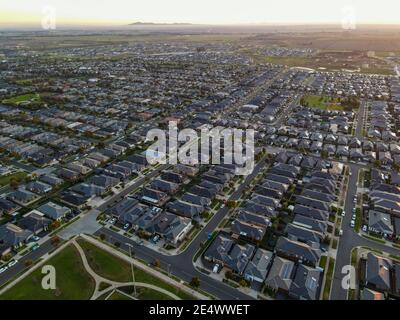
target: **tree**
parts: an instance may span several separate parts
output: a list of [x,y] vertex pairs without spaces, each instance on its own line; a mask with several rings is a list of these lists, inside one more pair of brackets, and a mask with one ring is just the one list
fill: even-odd
[[240,280],[239,284],[243,287],[247,287],[248,285],[247,281],[245,279],[241,279],[243,280]]
[[13,189],[17,189],[19,185],[19,181],[17,179],[13,178],[11,179],[10,180],[10,187]]
[[31,260],[29,259],[25,261],[24,265],[27,267],[28,267],[32,266],[34,262]]
[[229,270],[225,273],[225,277],[228,279],[232,279],[233,273],[233,272]]
[[106,238],[106,235],[102,233],[100,234],[100,238],[103,242]]
[[195,287],[193,288],[198,288],[200,285],[200,281],[198,277],[193,277],[190,282],[190,286]]
[[51,238],[51,242],[53,246],[56,246],[54,247],[58,246],[61,241],[62,240],[58,237],[60,236],[55,236]]
[[236,207],[236,203],[237,205],[236,201],[232,200],[228,200],[226,203],[226,204],[229,208],[233,208]]
[[121,243],[117,241],[117,242],[114,243],[115,247],[119,248],[121,244]]
[[155,259],[153,263],[153,266],[157,268],[160,268],[161,264],[159,259]]
[[54,221],[50,224],[49,229],[51,231],[53,231],[57,229],[61,226],[61,222],[57,220]]

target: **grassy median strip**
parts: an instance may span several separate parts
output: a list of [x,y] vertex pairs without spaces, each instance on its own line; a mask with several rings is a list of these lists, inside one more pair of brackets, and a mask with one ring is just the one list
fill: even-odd
[[331,258],[329,258],[328,269],[326,274],[326,278],[325,285],[323,293],[323,300],[329,300],[331,287],[332,283],[333,274],[334,270],[335,259]]
[[387,243],[386,242],[385,240],[378,238],[368,235],[363,235],[364,238],[377,242],[383,244]]

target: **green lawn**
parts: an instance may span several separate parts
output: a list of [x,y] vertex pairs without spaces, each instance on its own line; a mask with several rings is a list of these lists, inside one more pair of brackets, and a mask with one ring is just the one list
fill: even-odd
[[317,108],[327,110],[327,109],[332,110],[343,110],[343,106],[340,105],[338,100],[327,96],[313,95],[307,95],[303,97],[303,105],[308,106],[313,108]]
[[91,277],[85,270],[78,252],[71,244],[54,256],[45,264],[54,266],[56,270],[56,290],[44,290],[41,285],[42,277],[41,268],[39,268],[25,278],[20,282],[0,296],[0,299],[5,300],[88,300],[91,296],[94,290],[94,281]]
[[329,260],[328,269],[326,275],[326,279],[325,286],[323,292],[323,300],[329,300],[330,293],[334,268],[335,259],[331,258]]
[[28,175],[26,174],[28,173],[20,171],[22,172],[18,172],[3,176],[0,177],[0,187],[3,186],[8,185],[10,182],[10,180],[14,179],[20,182]]
[[319,266],[320,267],[324,269],[325,269],[327,260],[327,256],[321,256]]
[[41,95],[37,93],[29,93],[31,94],[26,94],[13,97],[8,99],[5,99],[1,102],[4,104],[18,105],[18,104],[29,101],[36,102],[40,102],[41,100]]
[[107,300],[132,300],[132,299],[125,295],[117,291],[115,291],[110,295],[112,296],[109,296]]
[[166,295],[162,293],[152,289],[146,288],[140,287],[142,288],[137,288],[138,294],[138,298],[141,300],[171,300],[171,297]]
[[[94,245],[80,238],[78,242],[83,249],[87,257],[89,263],[95,272],[104,277],[111,280],[121,282],[132,282],[132,277],[130,264],[108,253]],[[190,295],[173,286],[168,284],[161,280],[138,268],[134,268],[135,278],[136,282],[142,282],[152,284],[165,289],[175,294],[181,298],[187,300],[195,299]]]

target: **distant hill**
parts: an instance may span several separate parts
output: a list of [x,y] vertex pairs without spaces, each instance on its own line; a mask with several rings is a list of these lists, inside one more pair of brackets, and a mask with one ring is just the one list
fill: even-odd
[[159,26],[176,25],[194,25],[190,23],[162,23],[144,22],[135,22],[128,25],[137,26]]

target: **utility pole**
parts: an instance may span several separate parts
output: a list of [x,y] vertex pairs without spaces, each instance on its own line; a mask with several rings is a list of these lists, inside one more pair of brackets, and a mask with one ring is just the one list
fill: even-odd
[[134,296],[137,297],[137,294],[135,282],[134,269],[132,255],[132,251],[131,251],[133,246],[130,243],[126,243],[126,244],[129,248],[130,260],[131,266],[131,270],[133,282],[134,292]]

